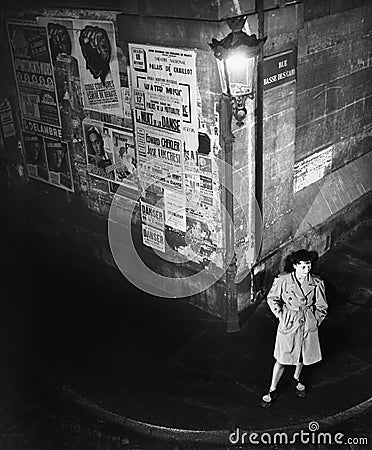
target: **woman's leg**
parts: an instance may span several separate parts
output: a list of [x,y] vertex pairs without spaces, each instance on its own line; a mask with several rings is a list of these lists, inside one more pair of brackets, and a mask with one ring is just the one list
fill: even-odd
[[273,368],[272,379],[270,389],[270,391],[274,391],[276,389],[279,382],[283,374],[285,366],[276,361]]
[[262,402],[261,403],[263,407],[269,406],[275,397],[272,397],[277,394],[275,393],[274,395],[274,393],[281,378],[284,370],[284,365],[281,364],[277,361],[276,361],[273,368],[272,378],[269,393],[263,396],[262,398]]
[[301,372],[303,367],[303,363],[301,362],[297,364],[296,367],[294,375],[294,378],[297,380],[299,380]]
[[295,383],[296,390],[301,392],[305,392],[305,385],[300,382],[300,375],[303,368],[303,363],[301,362],[297,364],[296,367],[294,375]]

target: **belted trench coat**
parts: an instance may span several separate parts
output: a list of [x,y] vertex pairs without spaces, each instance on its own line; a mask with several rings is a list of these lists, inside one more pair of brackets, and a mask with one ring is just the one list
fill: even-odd
[[318,333],[318,327],[325,317],[327,313],[327,303],[325,293],[324,282],[317,276],[310,274],[301,286],[301,288],[293,272],[278,275],[275,279],[267,297],[267,301],[270,308],[273,313],[279,320],[275,343],[274,356],[277,361],[282,364],[294,365],[300,362],[309,365],[320,361],[322,358]]

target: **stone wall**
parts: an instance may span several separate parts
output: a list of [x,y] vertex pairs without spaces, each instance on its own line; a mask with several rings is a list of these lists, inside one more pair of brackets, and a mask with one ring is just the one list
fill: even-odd
[[[305,22],[299,38],[298,59],[297,104],[295,163],[300,162],[327,147],[331,147],[331,163],[326,175],[314,183],[297,192],[294,197],[294,236],[298,236],[324,221],[354,202],[372,189],[371,164],[372,124],[371,105],[372,92],[371,23],[372,8],[369,2],[323,2],[305,2],[304,16]],[[319,245],[319,251],[323,252],[331,243],[328,238],[327,244]]]
[[[276,100],[274,96],[274,89],[265,97],[264,174],[264,206],[263,211],[265,230],[262,256],[266,266],[265,286],[270,286],[273,274],[283,269],[281,262],[284,256],[294,249],[304,247],[315,249],[321,255],[340,240],[351,229],[367,218],[370,213],[372,182],[371,136],[372,130],[371,103],[372,86],[371,77],[371,24],[372,8],[369,1],[303,1],[302,24],[297,33],[297,80],[292,86],[295,102],[291,103],[290,87],[277,88]],[[295,137],[293,128],[287,129],[288,121],[279,123],[277,127],[271,125],[275,116],[270,117],[272,106],[278,108],[279,117],[290,113],[295,122]],[[276,42],[282,42],[282,35],[275,37]],[[264,269],[262,264],[257,266],[257,273]],[[287,157],[282,148],[288,148]],[[284,191],[279,195],[274,195],[278,191]],[[269,43],[265,47],[267,52]]]

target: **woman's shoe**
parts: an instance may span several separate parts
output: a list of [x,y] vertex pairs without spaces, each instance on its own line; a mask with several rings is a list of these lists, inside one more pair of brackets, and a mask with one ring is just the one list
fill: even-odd
[[295,392],[297,396],[297,397],[302,398],[306,396],[306,387],[299,379],[293,378],[293,384],[295,388]]
[[271,406],[274,400],[277,398],[278,394],[276,389],[272,391],[270,389],[267,394],[264,395],[261,399],[261,405],[263,408],[267,408]]

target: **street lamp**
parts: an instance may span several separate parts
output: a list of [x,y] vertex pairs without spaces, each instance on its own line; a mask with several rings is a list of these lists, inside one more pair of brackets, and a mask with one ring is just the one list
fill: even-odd
[[241,16],[236,18],[228,19],[227,23],[231,31],[227,36],[220,41],[214,38],[209,45],[212,49],[217,60],[218,68],[221,83],[222,93],[231,101],[232,112],[237,121],[238,126],[242,125],[247,113],[245,106],[247,99],[254,99],[254,84],[256,72],[257,61],[257,57],[260,53],[262,47],[267,38],[257,39],[255,35],[248,35],[242,31],[246,20],[246,16]]
[[227,23],[231,31],[226,37],[219,41],[213,38],[210,44],[217,61],[223,96],[220,101],[221,137],[224,151],[225,163],[225,202],[227,214],[226,219],[226,259],[229,263],[226,272],[226,290],[225,294],[226,308],[226,329],[228,333],[234,333],[239,331],[239,324],[236,285],[237,261],[235,252],[234,223],[233,178],[232,154],[234,138],[232,131],[232,119],[234,115],[238,126],[242,126],[247,113],[245,106],[247,99],[255,99],[254,83],[256,76],[257,59],[267,38],[257,39],[255,35],[250,36],[242,31],[247,16],[241,16],[233,19],[228,19]]

